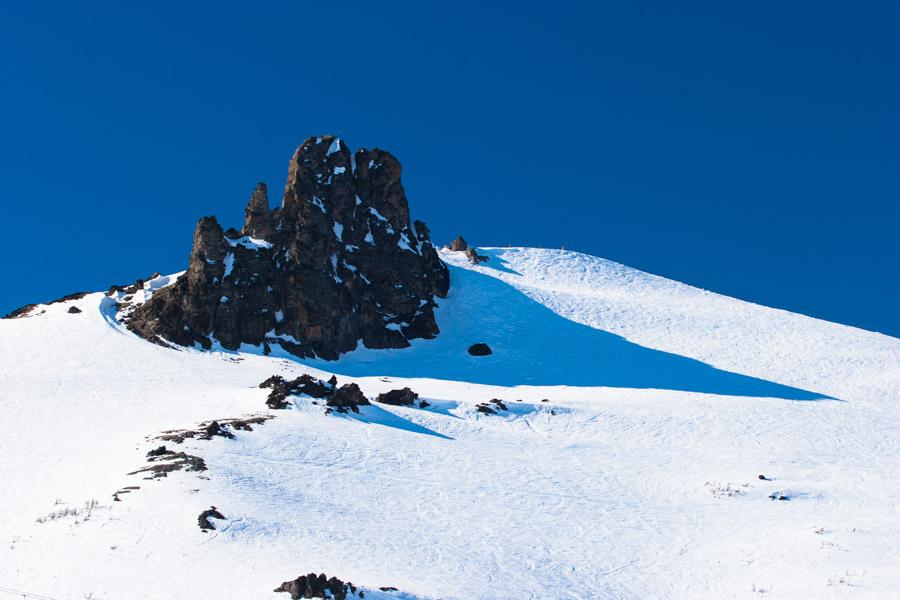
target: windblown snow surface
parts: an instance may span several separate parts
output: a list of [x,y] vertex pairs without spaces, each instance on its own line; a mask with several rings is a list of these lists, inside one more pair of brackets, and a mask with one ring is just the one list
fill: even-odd
[[[452,290],[437,312],[441,335],[398,351],[357,350],[336,362],[291,360],[287,355],[166,348],[138,339],[114,320],[111,300],[99,292],[75,301],[40,306],[28,317],[0,323],[0,586],[58,599],[288,599],[272,588],[311,570],[363,585],[367,598],[641,598],[899,598],[900,579],[900,339],[735,300],[583,254],[558,250],[483,249],[491,261],[473,267],[458,253],[441,253],[451,266]],[[291,378],[303,373],[357,382],[368,396],[409,385],[432,405],[426,409],[373,405],[357,415],[327,415],[307,399],[295,398],[290,409],[268,412],[260,382],[275,373]],[[230,439],[190,440],[167,447],[204,458],[209,469],[150,480],[138,473],[162,431],[195,427],[203,421],[270,413],[274,418]],[[227,517],[215,532],[200,532],[196,517],[213,504]],[[510,409],[495,416],[475,412],[476,403],[502,398]],[[495,354],[474,358],[465,351],[473,342],[488,342]],[[111,494],[127,486],[140,486],[115,502]],[[147,283],[146,296],[167,280]]]

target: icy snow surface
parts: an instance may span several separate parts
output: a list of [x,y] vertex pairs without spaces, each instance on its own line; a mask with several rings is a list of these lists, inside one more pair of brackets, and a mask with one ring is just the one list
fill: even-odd
[[[491,261],[474,267],[459,253],[441,253],[451,266],[452,290],[436,311],[441,334],[402,350],[356,350],[337,362],[292,360],[274,355],[170,349],[141,340],[115,322],[111,300],[98,292],[76,301],[40,306],[28,317],[0,322],[0,586],[66,599],[285,599],[271,589],[303,573],[323,571],[367,588],[367,598],[680,598],[897,598],[900,587],[900,339],[732,299],[571,251],[481,248]],[[357,382],[368,396],[409,385],[432,405],[424,409],[373,404],[358,415],[326,415],[306,398],[284,411],[267,411],[260,382],[276,372],[290,378],[305,373]],[[192,428],[204,421],[268,413],[276,417],[230,439],[192,440],[166,447],[205,458],[208,472],[179,472],[152,481],[135,474],[163,430]],[[200,532],[196,516],[213,504],[227,517],[219,531]],[[475,405],[501,398],[509,409],[490,416],[476,412]],[[493,355],[473,358],[465,351],[475,341],[490,344]],[[113,502],[112,493],[127,486],[141,486]],[[377,586],[397,586],[397,594],[377,592]]]

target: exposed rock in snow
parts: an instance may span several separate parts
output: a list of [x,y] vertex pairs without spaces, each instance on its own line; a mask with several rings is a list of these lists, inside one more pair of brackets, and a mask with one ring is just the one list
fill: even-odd
[[[2,318],[7,319],[12,319],[31,316],[32,311],[40,305],[38,304],[28,304],[9,313]],[[90,292],[77,292],[46,303],[47,305],[65,302],[69,301],[78,300],[85,296]]]
[[459,236],[450,243],[449,248],[452,251],[459,252],[463,252],[468,249],[468,245],[466,241],[462,236]]
[[311,573],[293,580],[283,583],[273,591],[289,593],[291,600],[295,600],[311,598],[329,598],[335,600],[345,600],[349,596],[356,596],[357,588],[350,582],[344,582],[335,577],[329,578],[324,574]]
[[378,395],[375,401],[384,404],[403,406],[412,406],[419,396],[416,392],[412,391],[409,387],[403,387],[405,388],[392,390]]
[[215,506],[212,506],[200,514],[198,518],[198,525],[202,531],[214,530],[216,529],[215,524],[210,521],[210,519],[225,520],[226,518],[222,513],[217,510]]
[[479,255],[474,247],[470,247],[465,250],[465,254],[469,261],[473,264],[477,264],[482,262],[486,262],[490,259],[487,256]]
[[[297,356],[331,359],[356,348],[360,339],[366,348],[398,348],[408,346],[412,338],[432,338],[439,332],[434,317],[435,297],[446,297],[449,284],[448,272],[428,238],[428,228],[419,222],[410,224],[409,210],[400,177],[401,165],[391,154],[380,150],[358,150],[354,161],[347,146],[332,136],[307,139],[292,156],[282,206],[269,211],[266,185],[258,184],[248,204],[242,231],[223,231],[214,217],[203,217],[197,226],[187,274],[134,310],[127,322],[131,330],[154,342],[211,348],[216,341],[225,349],[236,350],[243,344],[268,348],[275,344]],[[393,321],[404,324],[401,330],[384,328],[385,315],[396,317]]]
[[330,381],[326,383],[305,373],[292,381],[287,381],[280,376],[274,375],[260,384],[259,388],[272,388],[265,404],[274,409],[283,409],[287,407],[287,396],[304,394],[314,398],[324,399],[331,395],[335,390],[336,378],[332,377],[334,384]]
[[351,409],[354,412],[359,412],[358,406],[369,405],[370,403],[356,383],[350,383],[343,385],[332,393],[328,399],[326,404],[338,412],[346,412]]
[[480,342],[469,346],[468,353],[473,356],[485,356],[490,355],[493,353],[491,348],[485,343]]
[[449,246],[449,250],[455,252],[463,252],[468,259],[473,264],[477,264],[481,262],[486,262],[490,259],[486,256],[479,255],[474,247],[469,246],[465,239],[461,236],[459,236],[451,242]]

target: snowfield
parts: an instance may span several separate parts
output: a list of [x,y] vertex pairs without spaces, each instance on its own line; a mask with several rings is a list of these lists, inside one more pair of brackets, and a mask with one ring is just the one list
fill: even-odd
[[[452,289],[436,313],[442,335],[401,350],[357,350],[336,361],[296,361],[287,355],[164,348],[137,338],[114,320],[113,301],[100,292],[72,301],[38,306],[29,317],[0,321],[0,590],[18,590],[59,600],[199,599],[288,600],[272,588],[303,573],[324,572],[363,587],[367,598],[438,599],[623,598],[900,598],[900,339],[728,298],[587,255],[555,250],[488,248],[489,262],[472,267],[460,253],[441,252],[451,269]],[[330,414],[303,397],[286,410],[268,410],[259,383],[275,373],[292,378],[304,373],[358,384],[368,396],[408,386],[432,405],[423,409],[374,404],[358,414]],[[160,442],[163,431],[197,428],[203,422],[256,415],[275,417],[231,438]],[[162,445],[203,459],[209,470],[146,480],[147,452]],[[226,516],[216,531],[200,532],[197,515],[213,505]],[[502,398],[510,410],[491,415],[477,412],[476,404]],[[472,358],[465,351],[473,342],[488,342],[495,354]],[[147,282],[143,296],[175,280],[171,277]]]

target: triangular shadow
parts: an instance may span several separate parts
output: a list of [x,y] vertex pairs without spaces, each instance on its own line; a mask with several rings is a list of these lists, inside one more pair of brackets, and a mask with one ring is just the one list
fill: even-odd
[[454,440],[452,438],[407,420],[384,409],[376,405],[371,405],[367,406],[360,406],[360,413],[336,413],[331,416],[342,417],[367,424],[375,424],[407,431],[414,433],[428,435],[447,440]]
[[[362,348],[342,356],[338,362],[318,360],[302,361],[316,367],[354,377],[377,376],[442,379],[501,386],[517,385],[607,387],[673,390],[735,396],[770,397],[794,400],[832,399],[825,395],[719,369],[693,359],[648,348],[628,341],[620,336],[577,323],[560,316],[500,279],[473,270],[450,266],[452,283],[449,296],[436,312],[440,333],[434,340],[412,340],[412,347],[398,350],[371,350]],[[491,356],[474,357],[467,354],[468,346],[476,342],[485,342],[495,351]]]

